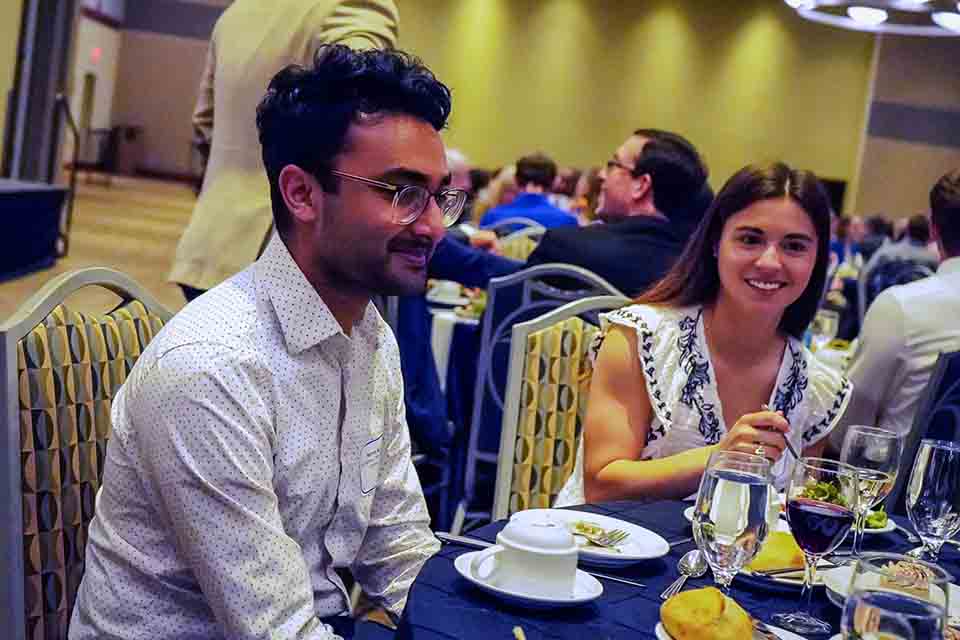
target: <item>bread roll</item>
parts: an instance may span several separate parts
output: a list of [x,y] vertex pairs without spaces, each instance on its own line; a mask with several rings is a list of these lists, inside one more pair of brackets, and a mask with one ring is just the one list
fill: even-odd
[[680,592],[669,599],[661,606],[661,620],[664,627],[674,640],[751,640],[753,633],[753,624],[750,615],[731,598],[726,597],[714,586],[699,589]]

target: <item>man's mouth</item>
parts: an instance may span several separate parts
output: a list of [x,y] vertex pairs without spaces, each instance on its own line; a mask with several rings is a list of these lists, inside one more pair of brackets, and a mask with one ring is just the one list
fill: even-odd
[[766,292],[775,291],[787,286],[784,282],[770,280],[750,279],[745,280],[749,286]]
[[406,245],[393,248],[392,252],[409,265],[416,268],[425,268],[432,254],[432,247],[425,244],[417,245]]

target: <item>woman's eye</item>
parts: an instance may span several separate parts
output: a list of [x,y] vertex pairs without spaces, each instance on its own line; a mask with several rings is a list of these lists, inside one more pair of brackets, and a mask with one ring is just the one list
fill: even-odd
[[798,253],[805,252],[808,248],[807,243],[800,241],[789,241],[784,244],[785,250],[794,253]]
[[744,235],[739,238],[740,242],[745,245],[755,245],[760,244],[761,240],[758,236],[752,235]]

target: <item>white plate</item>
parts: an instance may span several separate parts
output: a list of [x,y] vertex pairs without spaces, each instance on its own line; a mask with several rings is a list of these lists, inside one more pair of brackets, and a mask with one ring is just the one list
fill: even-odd
[[[827,572],[823,572],[824,580],[828,597],[833,604],[842,607],[849,589],[849,585],[852,575],[853,565],[838,567]],[[960,587],[952,583],[949,586],[949,607],[948,616],[952,618],[960,615]],[[938,589],[938,593],[942,596],[942,592]]]
[[[770,625],[766,627],[775,635],[783,640],[805,640],[803,637],[786,630]],[[673,640],[673,639],[660,622],[658,622],[655,628],[655,635],[658,640]]]
[[426,300],[431,303],[449,306],[462,306],[470,303],[470,299],[464,296],[446,296],[434,293],[432,290],[425,295]]
[[[683,515],[688,521],[692,523],[695,510],[695,506],[690,506],[684,510]],[[779,519],[778,522],[777,531],[790,532],[789,524],[783,519]]]
[[574,586],[574,592],[567,598],[559,598],[510,590],[489,584],[480,578],[473,575],[470,569],[471,560],[483,550],[463,553],[455,559],[454,564],[456,571],[464,578],[481,589],[499,597],[510,603],[522,605],[529,608],[548,609],[583,604],[597,599],[603,592],[603,587],[596,578],[577,568]]
[[579,557],[584,564],[613,567],[632,564],[645,560],[657,558],[667,555],[670,550],[668,542],[662,537],[646,528],[608,516],[578,511],[558,509],[532,509],[515,513],[511,519],[528,519],[547,520],[563,524],[569,528],[576,521],[590,522],[607,530],[620,529],[629,533],[628,538],[614,549],[609,549],[588,544],[586,539],[581,536],[575,536],[580,546]]

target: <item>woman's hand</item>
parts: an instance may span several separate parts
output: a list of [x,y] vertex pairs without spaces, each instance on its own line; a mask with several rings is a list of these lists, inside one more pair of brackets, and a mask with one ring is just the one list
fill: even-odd
[[735,451],[763,456],[774,462],[779,459],[786,447],[785,434],[790,430],[790,425],[780,412],[765,411],[748,414],[742,416],[720,442],[717,447],[722,450]]

